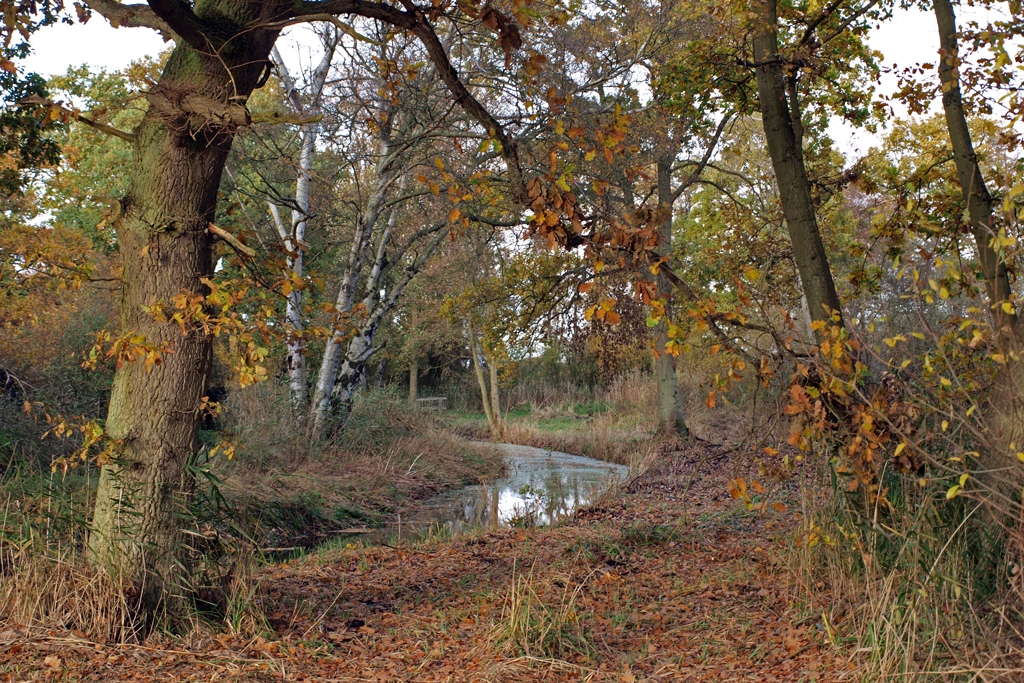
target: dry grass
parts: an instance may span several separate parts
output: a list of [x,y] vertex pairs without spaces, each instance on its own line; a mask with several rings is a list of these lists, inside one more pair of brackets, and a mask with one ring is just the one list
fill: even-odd
[[639,451],[647,447],[653,437],[647,430],[625,431],[609,421],[596,417],[586,427],[571,431],[547,431],[530,422],[512,422],[508,425],[504,439],[509,443],[528,446],[589,457],[605,461],[628,465],[636,456]]
[[[505,442],[589,457],[618,464],[629,465],[642,461],[650,451],[656,425],[653,420],[657,413],[656,396],[650,375],[634,372],[616,378],[606,389],[591,397],[593,405],[600,409],[582,417],[575,412],[573,404],[548,404],[534,406],[527,418],[509,420],[504,437]],[[553,421],[564,422],[572,420],[569,427],[552,428],[544,422]],[[476,434],[476,438],[488,438],[480,434]]]
[[140,621],[139,591],[130,583],[88,563],[83,549],[68,547],[42,550],[28,545],[17,550],[8,544],[0,549],[4,559],[0,585],[0,623],[8,627],[65,631],[98,642],[138,642],[153,630],[185,630],[193,634],[226,628],[232,634],[250,636],[268,633],[253,549],[239,549],[215,562],[200,561],[187,578],[206,585],[180,586],[182,598],[173,600],[175,615],[164,614],[148,624]]
[[10,493],[0,534],[0,619],[4,624],[74,631],[100,641],[131,641],[150,628],[201,632],[224,627],[233,634],[258,635],[267,632],[254,555],[267,548],[314,547],[341,528],[387,523],[389,515],[407,515],[423,500],[446,489],[497,477],[504,468],[500,453],[485,445],[473,444],[437,428],[433,417],[410,410],[406,402],[384,392],[361,398],[349,419],[348,428],[321,445],[312,443],[291,419],[286,394],[269,382],[250,393],[238,390],[229,400],[223,426],[239,444],[237,461],[215,458],[209,463],[217,476],[200,484],[189,513],[191,532],[181,554],[188,570],[171,618],[144,625],[135,622],[137,591],[89,565],[84,550],[93,492],[89,478],[29,477],[3,482]]
[[804,492],[804,520],[791,558],[791,570],[809,597],[831,593],[833,606],[822,618],[833,644],[850,652],[858,667],[859,680],[892,680],[911,681],[954,680],[999,681],[1024,680],[1024,621],[1021,616],[1020,578],[1012,576],[1015,561],[1009,561],[1009,585],[1000,589],[1003,551],[997,524],[984,520],[984,502],[964,501],[955,509],[948,501],[928,498],[942,495],[922,490],[911,484],[899,506],[893,508],[873,531],[858,525],[842,490],[826,496]]
[[90,567],[79,553],[68,550],[52,553],[35,552],[30,548],[12,550],[7,547],[5,557],[5,570],[0,588],[0,620],[9,626],[32,627],[38,626],[75,632],[101,642],[134,640],[141,633],[143,624],[138,623],[136,616],[139,612],[134,602],[131,589],[106,573]]
[[[548,578],[554,584],[540,588],[532,570],[524,576],[513,568],[509,589],[504,602],[500,620],[496,623],[493,638],[494,644],[503,654],[519,657],[554,659],[561,660],[569,657],[586,659],[594,653],[595,647],[581,622],[578,602],[587,582],[574,583],[567,575]],[[554,599],[546,602],[541,595],[554,593]]]
[[268,384],[238,392],[228,401],[225,419],[227,429],[239,436],[239,460],[218,463],[218,474],[225,480],[224,494],[252,523],[247,533],[262,545],[275,548],[315,546],[343,528],[383,525],[411,515],[422,501],[450,488],[490,480],[500,475],[504,467],[500,453],[484,444],[475,444],[439,428],[436,416],[412,409],[405,397],[391,390],[376,390],[358,397],[344,425],[323,442],[315,444],[293,420],[286,386]]

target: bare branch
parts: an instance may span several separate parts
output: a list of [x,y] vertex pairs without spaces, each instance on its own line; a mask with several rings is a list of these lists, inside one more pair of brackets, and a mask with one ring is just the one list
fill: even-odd
[[121,139],[131,143],[135,143],[135,135],[92,120],[68,108],[45,99],[38,95],[33,95],[17,102],[18,106],[34,106],[41,107],[47,110],[54,110],[60,112],[97,130],[104,133]]
[[120,27],[132,28],[137,27],[148,28],[158,31],[166,41],[174,39],[178,36],[165,21],[159,17],[149,5],[144,3],[136,4],[123,4],[114,0],[84,0],[89,8],[102,16],[115,28]]
[[702,173],[709,163],[712,156],[717,147],[721,137],[724,131],[731,119],[731,114],[727,114],[719,124],[712,139],[709,143],[701,160],[697,163],[696,167],[671,195],[670,202],[674,203],[683,192],[697,181]]

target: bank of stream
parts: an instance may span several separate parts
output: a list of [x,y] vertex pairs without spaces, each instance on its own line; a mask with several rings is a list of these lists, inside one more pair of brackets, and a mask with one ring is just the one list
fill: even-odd
[[547,525],[569,517],[578,509],[589,504],[610,487],[625,480],[628,474],[628,467],[586,457],[526,446],[510,444],[489,444],[502,452],[506,466],[506,475],[491,482],[466,486],[446,492],[423,502],[417,511],[405,519],[397,517],[392,524],[374,529],[350,529],[340,533],[339,537],[358,538],[363,544],[390,543],[419,540],[429,535],[453,536],[479,528],[524,527]]

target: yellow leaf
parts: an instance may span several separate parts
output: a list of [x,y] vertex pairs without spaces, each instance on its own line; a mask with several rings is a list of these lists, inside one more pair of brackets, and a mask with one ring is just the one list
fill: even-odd
[[896,448],[894,454],[894,456],[898,457],[902,451],[906,448],[907,444],[905,442],[901,442]]
[[947,500],[951,499],[957,496],[962,488],[958,485],[954,485],[947,490],[946,497]]

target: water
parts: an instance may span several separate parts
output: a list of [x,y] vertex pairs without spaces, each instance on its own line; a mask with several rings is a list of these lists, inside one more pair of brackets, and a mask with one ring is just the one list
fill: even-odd
[[588,505],[613,484],[624,480],[628,472],[627,467],[584,457],[531,447],[505,444],[495,444],[504,452],[508,475],[492,483],[469,486],[440,496],[428,502],[420,514],[389,529],[380,529],[364,536],[368,542],[422,538],[425,534],[456,535],[472,529],[487,527],[492,528],[513,525],[529,526],[551,524],[572,515],[576,509]]

